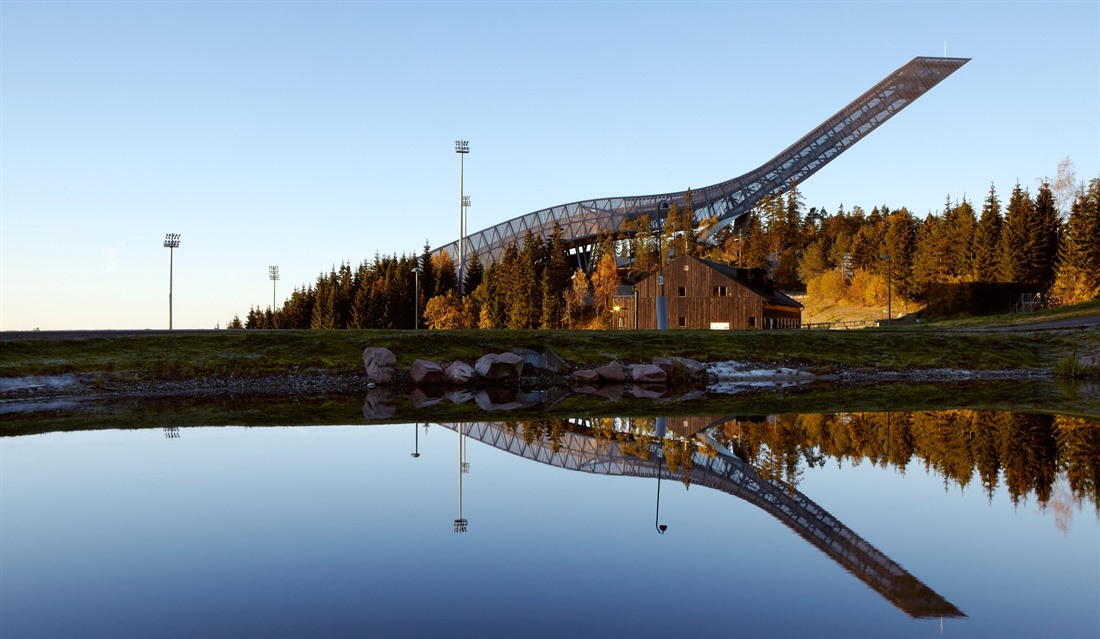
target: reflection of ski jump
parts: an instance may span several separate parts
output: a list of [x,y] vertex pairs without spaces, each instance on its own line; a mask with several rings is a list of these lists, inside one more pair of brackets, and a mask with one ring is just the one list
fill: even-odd
[[749,464],[730,454],[721,452],[713,456],[693,454],[691,466],[685,475],[682,469],[673,471],[661,463],[660,441],[650,444],[649,460],[623,453],[617,442],[585,435],[584,420],[573,420],[578,432],[570,430],[563,433],[556,445],[540,436],[527,443],[524,437],[525,425],[512,422],[514,429],[501,423],[485,422],[446,427],[499,449],[539,462],[562,468],[599,474],[658,478],[658,472],[664,477],[716,489],[743,499],[768,513],[820,550],[903,611],[915,618],[962,617],[966,615],[793,487],[761,478]]
[[[969,61],[963,58],[917,57],[899,68],[765,164],[741,176],[693,191],[691,204],[698,220],[714,216],[720,228],[733,222],[767,196],[782,194],[794,183],[799,184]],[[498,260],[509,243],[520,245],[528,230],[537,238],[550,239],[555,224],[559,224],[565,244],[583,258],[601,235],[618,233],[623,222],[649,215],[655,227],[660,203],[688,205],[683,191],[663,194],[595,199],[560,205],[526,214],[465,236],[464,251],[458,251],[458,240],[437,248],[436,253],[446,251],[454,259],[475,253],[484,266]]]

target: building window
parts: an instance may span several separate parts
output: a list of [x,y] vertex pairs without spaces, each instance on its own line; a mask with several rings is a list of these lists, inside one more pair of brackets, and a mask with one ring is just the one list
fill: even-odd
[[681,297],[686,297],[686,287],[678,287],[678,296]]
[[724,297],[728,294],[726,286],[714,286],[713,289],[713,295],[716,297]]
[[621,328],[625,327],[624,326],[624,318],[620,315],[618,318],[618,326]]
[[678,326],[682,328],[687,326],[686,325],[686,317],[682,316],[678,317]]
[[755,328],[756,326],[756,318],[754,317],[749,317],[748,320],[748,327],[751,328]]

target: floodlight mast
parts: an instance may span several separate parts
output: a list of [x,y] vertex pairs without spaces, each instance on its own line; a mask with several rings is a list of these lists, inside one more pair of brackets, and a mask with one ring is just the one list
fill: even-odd
[[469,153],[469,143],[465,140],[455,140],[455,150],[460,156],[460,232],[458,244],[458,288],[460,296],[464,294],[464,272],[465,268],[464,255],[464,251],[466,228],[465,210],[469,204],[469,200],[464,195],[464,156]]
[[180,238],[180,234],[176,233],[166,233],[163,246],[170,249],[170,282],[169,305],[169,330],[173,330],[173,310],[172,306],[173,300],[173,286],[174,248],[179,247]]
[[276,283],[279,279],[279,266],[275,265],[276,266],[269,266],[269,277],[273,284],[273,291],[272,314],[273,322],[276,308]]

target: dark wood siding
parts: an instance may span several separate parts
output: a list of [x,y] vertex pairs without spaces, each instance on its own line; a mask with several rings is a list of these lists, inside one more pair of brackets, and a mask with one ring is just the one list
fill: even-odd
[[[730,330],[751,330],[769,328],[796,328],[800,326],[801,308],[768,304],[767,299],[737,279],[727,276],[695,258],[682,257],[665,266],[665,291],[670,329],[709,329],[727,324]],[[655,299],[659,291],[658,277],[654,275],[637,282],[637,329],[656,329]],[[612,317],[612,329],[631,329],[635,327],[634,297],[618,296],[613,303],[621,309]]]

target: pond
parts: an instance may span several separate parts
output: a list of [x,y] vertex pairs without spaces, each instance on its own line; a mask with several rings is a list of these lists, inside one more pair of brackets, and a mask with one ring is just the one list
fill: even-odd
[[1067,415],[955,409],[943,410],[704,416],[562,418],[448,423],[180,427],[54,432],[0,438],[0,637],[409,637],[810,636],[835,637],[1100,637],[1100,524],[1096,483],[1100,480],[1100,422]]

